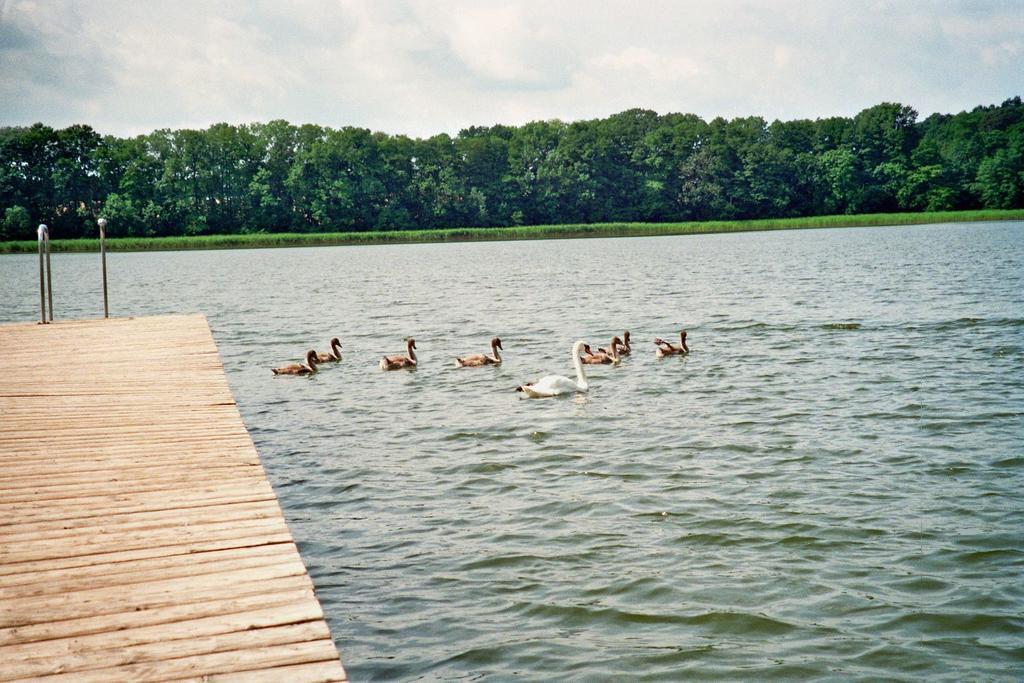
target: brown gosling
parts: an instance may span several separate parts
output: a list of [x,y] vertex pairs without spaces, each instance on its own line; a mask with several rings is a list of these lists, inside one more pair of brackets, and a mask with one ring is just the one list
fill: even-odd
[[341,352],[341,345],[338,337],[333,337],[329,343],[332,351],[327,352],[317,352],[317,362],[322,364],[328,362],[337,362],[342,359]]
[[488,365],[497,365],[502,363],[502,358],[498,352],[499,348],[503,350],[501,339],[497,337],[493,337],[490,343],[492,353],[490,356],[483,354],[477,354],[464,357],[455,358],[455,367],[478,367]]
[[304,364],[297,363],[287,365],[272,369],[273,375],[309,375],[317,372],[316,351],[311,349],[306,354]]
[[411,369],[417,367],[417,360],[415,352],[416,345],[414,338],[408,338],[406,344],[407,352],[405,356],[398,355],[392,356],[386,356],[381,359],[378,366],[383,370],[396,370],[406,368]]
[[[590,364],[620,364],[620,357],[619,350],[623,341],[618,336],[614,336],[611,341],[611,353],[600,347],[596,353],[592,353],[587,357],[584,358],[584,362]],[[587,347],[588,352],[590,347]]]
[[690,351],[686,342],[687,332],[683,329],[680,333],[680,344],[676,346],[659,338],[655,339],[654,342],[657,347],[656,352],[656,356],[660,358],[670,355],[687,355]]

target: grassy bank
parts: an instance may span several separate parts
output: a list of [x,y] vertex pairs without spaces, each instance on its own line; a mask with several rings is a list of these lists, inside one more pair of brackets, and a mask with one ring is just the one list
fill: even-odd
[[[607,223],[529,226],[489,228],[470,228],[369,232],[299,233],[270,233],[198,236],[110,238],[106,242],[109,251],[131,251],[254,248],[427,242],[608,237],[699,234],[772,230],[881,226],[980,221],[1024,220],[1024,209],[909,213],[842,215],[778,219],[665,223]],[[63,240],[54,239],[51,250],[61,252],[90,252],[99,250],[98,239]],[[0,253],[24,253],[37,251],[36,241],[0,241]]]

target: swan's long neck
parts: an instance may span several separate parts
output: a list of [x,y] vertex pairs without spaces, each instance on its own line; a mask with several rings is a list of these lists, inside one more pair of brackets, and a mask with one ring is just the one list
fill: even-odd
[[336,342],[332,344],[333,355],[336,359],[340,359],[341,355],[341,347],[340,342]]
[[307,366],[312,373],[317,371],[316,357],[312,352],[307,354],[306,361]]
[[579,353],[579,349],[574,346],[572,355],[577,377],[577,385],[582,390],[586,390],[588,386],[583,367],[583,363]]
[[409,359],[415,362],[417,360],[414,348],[411,343],[407,343],[407,355]]
[[496,342],[491,344],[493,358],[496,362],[500,362],[501,360]]

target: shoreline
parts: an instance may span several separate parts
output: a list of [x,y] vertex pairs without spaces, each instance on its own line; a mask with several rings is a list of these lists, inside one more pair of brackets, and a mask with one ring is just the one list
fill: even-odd
[[[930,224],[1024,220],[1024,209],[842,215],[732,221],[696,221],[664,223],[593,223],[529,226],[387,231],[301,233],[260,233],[225,235],[150,237],[115,237],[107,239],[107,251],[118,252],[200,250],[427,243],[660,236],[809,229],[863,227],[887,227]],[[50,242],[52,252],[86,253],[99,251],[99,239],[54,240]],[[37,253],[37,240],[0,242],[0,254]]]

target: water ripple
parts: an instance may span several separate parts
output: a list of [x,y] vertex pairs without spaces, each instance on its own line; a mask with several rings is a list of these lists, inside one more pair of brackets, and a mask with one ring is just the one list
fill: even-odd
[[[137,315],[202,310],[210,320],[237,402],[260,451],[353,680],[480,679],[576,680],[705,679],[1011,680],[1024,678],[1024,504],[1024,371],[1024,223],[627,239],[110,255],[112,309]],[[511,390],[520,382],[549,372],[570,373],[569,347],[577,337],[602,344],[627,328],[635,350],[619,367],[589,367],[590,396],[557,401],[524,401]],[[91,255],[60,254],[54,260],[57,314],[77,318],[97,315],[96,263]],[[29,255],[0,257],[0,312],[5,319],[32,319],[35,264]],[[341,337],[345,360],[310,379],[271,378],[268,369],[334,337]],[[381,373],[374,363],[415,336],[422,365],[415,372]],[[454,357],[483,351],[494,334],[503,339],[505,363],[499,367],[455,370]],[[671,338],[685,327],[692,354],[656,360],[652,338]]]

